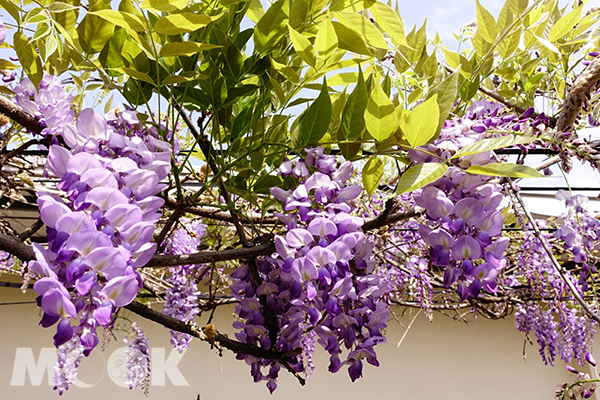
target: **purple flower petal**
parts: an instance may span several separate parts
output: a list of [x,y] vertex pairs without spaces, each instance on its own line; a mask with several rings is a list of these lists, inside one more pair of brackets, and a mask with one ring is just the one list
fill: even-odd
[[319,217],[312,220],[309,224],[307,230],[315,236],[324,237],[331,235],[337,235],[338,230],[335,224],[331,220],[321,217]]
[[121,307],[131,303],[137,295],[138,291],[138,284],[136,278],[130,275],[116,278],[109,281],[103,289],[99,291],[99,296],[104,299],[111,301],[115,307]]

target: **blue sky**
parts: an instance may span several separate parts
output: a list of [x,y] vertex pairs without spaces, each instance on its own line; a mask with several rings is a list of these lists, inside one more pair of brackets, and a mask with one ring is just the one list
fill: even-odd
[[[437,31],[443,43],[448,45],[452,48],[456,43],[453,38],[453,33],[458,33],[459,29],[467,23],[476,19],[476,0],[397,0],[400,12],[405,22],[405,28],[407,32],[411,30],[414,25],[421,26],[426,17],[427,19],[428,33],[433,37]],[[497,17],[506,0],[480,0],[481,4],[496,17]],[[559,5],[562,7],[573,4],[573,0],[559,0]],[[589,0],[586,9],[590,8],[590,4],[598,1],[596,0]],[[535,0],[529,0],[530,5]]]

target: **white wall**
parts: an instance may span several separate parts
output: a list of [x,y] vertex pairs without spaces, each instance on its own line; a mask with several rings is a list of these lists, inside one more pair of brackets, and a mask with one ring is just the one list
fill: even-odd
[[[300,387],[293,377],[283,371],[273,399],[515,399],[552,399],[556,386],[570,378],[562,364],[554,368],[543,365],[537,353],[537,348],[527,345],[527,360],[522,357],[524,336],[514,329],[512,316],[503,321],[478,320],[468,325],[437,314],[433,323],[419,316],[399,349],[396,345],[405,330],[392,319],[388,332],[388,343],[378,347],[380,367],[364,366],[363,378],[352,384],[345,369],[333,375],[327,372],[327,355],[321,352],[315,356],[316,371],[305,387]],[[147,333],[155,355],[153,384],[148,399],[160,399],[195,400],[199,394],[202,400],[239,398],[248,399],[269,398],[265,383],[254,384],[245,363],[236,360],[231,352],[225,351],[222,359],[205,343],[195,341],[178,362],[178,353],[171,351],[168,330],[141,320],[140,325]],[[38,399],[59,398],[48,384],[47,372],[41,369],[45,359],[49,365],[54,363],[53,330],[38,327],[39,317],[35,304],[3,305],[9,303],[34,300],[35,294],[31,291],[24,295],[17,289],[0,288],[0,373],[0,399]],[[119,341],[112,340],[104,352],[95,351],[89,359],[84,359],[80,368],[80,380],[92,386],[88,388],[71,387],[62,398],[93,400],[146,398],[139,389],[130,390],[118,386],[123,360],[118,351],[123,346],[121,333],[116,331]],[[216,325],[220,331],[231,334],[232,307],[227,307],[217,314]],[[411,318],[406,316],[400,320],[407,326]],[[26,358],[15,360],[17,353]],[[27,355],[30,368],[26,372]],[[159,366],[162,353],[164,362]],[[36,372],[34,361],[40,369]]]

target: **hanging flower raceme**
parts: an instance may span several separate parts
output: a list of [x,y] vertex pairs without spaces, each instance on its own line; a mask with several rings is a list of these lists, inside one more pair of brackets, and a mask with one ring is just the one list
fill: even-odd
[[[233,324],[240,330],[236,335],[238,340],[289,355],[285,360],[288,367],[308,375],[312,370],[311,358],[315,340],[330,354],[330,372],[336,372],[346,364],[352,382],[362,376],[363,361],[378,366],[374,345],[385,341],[381,331],[386,325],[389,309],[381,299],[385,291],[378,275],[374,273],[375,262],[372,258],[372,246],[361,230],[363,220],[351,214],[354,208],[348,203],[360,195],[361,187],[347,184],[355,169],[349,161],[339,165],[334,156],[323,155],[323,148],[306,149],[306,157],[294,163],[286,159],[279,171],[284,176],[292,175],[300,180],[296,188],[287,191],[279,188],[271,188],[272,194],[283,203],[284,213],[277,215],[287,228],[285,235],[274,237],[277,253],[270,257],[262,257],[240,267],[231,276],[238,281],[231,286],[232,293],[240,302],[235,309],[241,320]],[[238,355],[251,365],[251,374],[256,382],[265,380],[271,393],[276,387],[276,381],[281,365],[278,360],[263,359],[248,355]]]
[[[110,112],[108,117],[102,117],[90,109],[83,109],[74,123],[64,116],[58,132],[70,149],[55,144],[50,147],[46,167],[60,179],[57,187],[65,193],[66,201],[50,194],[38,193],[40,217],[47,227],[48,249],[34,243],[36,259],[29,264],[29,269],[40,277],[33,286],[38,296],[38,304],[44,311],[41,326],[48,327],[57,324],[57,332],[53,339],[56,347],[66,343],[75,335],[79,337],[86,357],[99,342],[96,331],[99,326],[108,326],[112,323],[116,310],[132,302],[142,284],[137,268],[144,266],[155,253],[156,244],[150,242],[163,200],[155,196],[163,187],[158,183],[168,175],[170,168],[170,145],[159,138],[156,131],[144,128],[133,111]],[[35,96],[52,96],[47,105],[68,100],[55,78],[45,75],[46,84]],[[39,111],[47,122],[63,109],[57,106],[49,115],[50,107],[40,107]],[[33,86],[27,79],[21,83],[23,94]],[[31,100],[17,97],[17,101],[22,105]]]
[[[491,151],[459,158],[444,176],[435,182],[415,192],[414,197],[416,204],[426,209],[426,220],[419,228],[421,238],[430,248],[430,258],[433,265],[444,269],[444,286],[449,287],[455,284],[458,296],[462,302],[469,297],[478,297],[482,289],[493,294],[497,289],[497,276],[507,263],[504,254],[509,242],[508,238],[500,237],[503,225],[501,185],[492,182],[490,177],[469,174],[461,169],[473,165],[484,165],[493,161]],[[456,121],[446,121],[439,138],[427,147],[427,154],[418,150],[408,151],[413,163],[432,162],[436,160],[431,154],[438,155],[442,159],[448,159],[463,146],[485,139],[485,132],[489,129],[506,129],[514,124],[515,116],[498,116],[499,106],[488,102],[479,102],[471,107],[467,113],[470,118]],[[529,110],[515,122],[520,126],[533,114]]]
[[[170,267],[170,275],[166,282],[172,285],[168,290],[165,296],[165,302],[162,313],[185,322],[190,322],[199,313],[198,302],[198,283],[201,278],[202,270],[196,265]],[[184,227],[175,230],[166,242],[166,253],[173,254],[189,254],[197,252],[203,235],[206,231],[206,226],[198,221],[192,221],[183,217],[180,221]],[[171,342],[177,351],[182,352],[189,347],[189,342],[193,339],[190,335],[171,330]]]

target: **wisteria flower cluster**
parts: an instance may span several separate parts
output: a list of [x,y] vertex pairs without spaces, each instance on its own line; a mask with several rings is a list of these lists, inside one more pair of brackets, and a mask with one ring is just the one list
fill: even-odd
[[[202,271],[199,265],[188,265],[170,268],[170,276],[166,281],[172,285],[168,290],[165,296],[165,303],[162,312],[166,315],[171,316],[185,322],[190,322],[199,313],[198,302],[198,283],[201,278]],[[207,227],[199,221],[192,221],[183,217],[180,221],[184,227],[175,230],[166,242],[166,252],[170,254],[189,254],[197,252],[203,236]],[[176,350],[182,352],[188,347],[192,337],[187,334],[171,330],[171,342]]]
[[[429,254],[432,266],[444,268],[444,286],[449,287],[456,283],[457,294],[462,302],[469,297],[477,298],[482,289],[490,293],[495,293],[497,289],[496,277],[506,264],[504,254],[509,242],[508,237],[501,237],[504,220],[502,213],[502,186],[492,182],[490,177],[466,173],[461,169],[472,165],[483,165],[492,162],[492,155],[489,151],[462,157],[441,179],[413,193],[416,204],[426,209],[426,221],[418,228],[422,239],[431,249]],[[419,150],[411,150],[409,154],[413,163],[434,162],[436,155],[443,159],[449,159],[459,149],[484,138],[486,130],[490,128],[497,129],[512,122],[515,115],[504,117],[498,117],[498,106],[488,102],[480,102],[473,105],[467,113],[472,119],[467,118],[456,122],[446,121],[439,138],[427,147],[428,156]],[[529,111],[517,121],[525,121],[533,114]]]
[[[352,382],[362,376],[363,361],[378,366],[374,345],[385,341],[381,331],[386,327],[389,311],[386,303],[381,300],[385,290],[374,270],[375,263],[372,257],[372,246],[361,230],[363,220],[351,214],[354,208],[348,203],[360,195],[361,187],[347,184],[355,169],[350,162],[338,163],[335,157],[323,154],[323,148],[306,149],[306,157],[294,163],[286,160],[280,168],[280,174],[298,179],[298,185],[294,190],[271,189],[272,194],[283,203],[284,213],[276,214],[288,229],[285,235],[274,237],[277,253],[270,257],[258,258],[240,266],[231,276],[237,280],[231,287],[232,294],[240,301],[235,310],[241,319],[233,324],[239,331],[235,336],[242,342],[257,345],[265,349],[276,350],[285,354],[286,367],[309,375],[312,370],[311,358],[316,340],[330,355],[329,372],[336,372],[346,364]],[[279,360],[263,359],[248,355],[238,355],[249,363],[255,381],[266,380],[270,392],[274,391],[281,364]],[[347,355],[342,356],[344,348],[348,350]]]
[[125,364],[126,370],[126,383],[130,389],[141,385],[146,395],[149,391],[150,379],[150,367],[149,342],[143,330],[134,322],[131,326],[134,338],[130,339],[125,338],[124,342],[128,344],[128,348],[125,352],[126,358]]
[[[58,324],[54,342],[57,347],[78,336],[87,356],[99,341],[96,331],[99,326],[109,326],[113,321],[115,311],[133,301],[142,283],[136,268],[143,267],[156,251],[156,244],[150,242],[163,200],[155,196],[163,186],[158,182],[167,176],[170,170],[171,146],[159,138],[156,129],[145,129],[132,111],[111,111],[107,117],[100,116],[91,109],[83,109],[74,123],[62,121],[60,134],[70,150],[57,144],[50,146],[47,162],[48,170],[60,179],[57,187],[65,192],[66,202],[52,194],[37,193],[41,218],[47,227],[48,248],[33,244],[36,260],[29,263],[29,269],[40,277],[33,286],[44,313],[40,325],[48,327]],[[44,120],[49,121],[62,110],[59,106],[53,109],[48,105],[60,103],[67,96],[57,87],[56,78],[46,75],[40,88],[53,88],[42,95],[48,97],[42,112]],[[25,79],[16,102],[20,103],[41,94],[28,91],[33,87]]]
[[[542,246],[540,240],[531,233],[527,233],[517,255],[518,274],[512,277],[512,286],[517,287],[525,283],[534,297],[544,301],[533,301],[518,305],[515,317],[517,329],[527,334],[534,333],[539,347],[539,352],[545,363],[553,365],[557,355],[567,363],[576,360],[578,364],[584,365],[591,357],[590,348],[595,332],[595,324],[578,308],[573,306],[574,297],[567,285],[553,266]],[[550,247],[553,236],[561,251],[571,251],[574,263],[580,266],[579,279],[569,271],[564,271],[582,297],[589,290],[588,279],[593,268],[588,263],[588,254],[593,248],[593,241],[598,239],[599,222],[589,215],[584,206],[588,200],[586,196],[572,194],[565,191],[558,191],[556,198],[564,201],[568,208],[567,213],[561,216],[562,224],[552,235],[545,233],[542,237]],[[544,222],[538,220],[538,225],[546,226]]]

